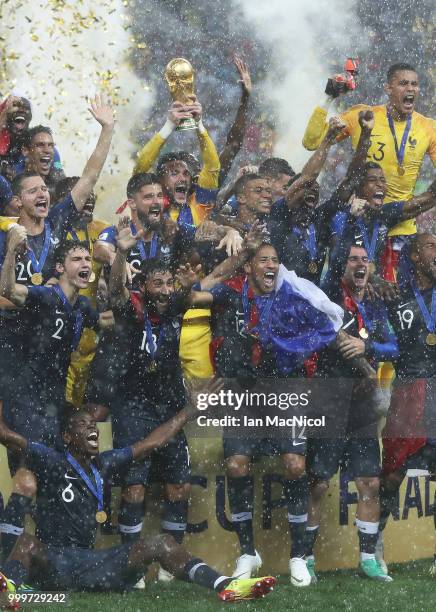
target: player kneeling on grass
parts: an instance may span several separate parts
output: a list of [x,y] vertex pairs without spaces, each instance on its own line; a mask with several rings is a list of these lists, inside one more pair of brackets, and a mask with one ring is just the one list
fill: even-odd
[[[154,430],[144,439],[131,446],[102,453],[98,453],[98,430],[90,414],[85,411],[74,412],[69,417],[64,427],[65,452],[58,452],[42,444],[32,442],[8,428],[0,417],[0,442],[23,453],[26,463],[37,476],[38,484],[36,535],[22,534],[10,555],[3,565],[0,575],[0,591],[14,591],[27,581],[41,589],[75,591],[125,590],[133,586],[146,571],[149,564],[157,561],[176,577],[216,590],[223,601],[254,599],[266,595],[277,581],[271,576],[256,579],[236,580],[219,574],[200,559],[192,556],[169,535],[156,535],[130,543],[101,550],[93,550],[98,523],[106,520],[103,508],[103,481],[131,462],[141,459],[170,441],[196,411],[194,397],[191,404]],[[213,393],[221,388],[221,381],[208,383],[207,391]]]

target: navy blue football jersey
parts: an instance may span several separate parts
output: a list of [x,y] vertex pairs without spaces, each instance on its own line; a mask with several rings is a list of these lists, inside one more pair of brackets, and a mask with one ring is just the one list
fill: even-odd
[[[56,451],[42,444],[30,442],[25,455],[26,466],[36,474],[38,486],[37,491],[36,534],[43,543],[61,547],[71,547],[90,548],[94,546],[97,528],[96,513],[98,509],[97,499],[80,476],[67,460],[65,453]],[[134,460],[131,447],[102,452],[91,460],[105,482]],[[90,468],[86,472],[91,481],[95,485],[94,476]]]

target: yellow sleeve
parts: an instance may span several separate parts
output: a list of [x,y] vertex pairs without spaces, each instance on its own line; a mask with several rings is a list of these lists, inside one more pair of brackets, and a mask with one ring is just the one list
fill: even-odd
[[218,154],[215,146],[207,131],[201,132],[198,131],[198,136],[203,165],[198,180],[198,185],[203,188],[208,189],[217,189],[220,169],[220,163]]
[[3,231],[7,232],[12,224],[17,223],[19,218],[17,217],[12,217],[0,216],[0,230]]
[[302,144],[308,150],[312,151],[317,149],[324,137],[327,130],[327,110],[317,106],[311,115],[304,134]]
[[428,153],[433,164],[436,168],[436,120],[431,120],[430,125],[430,134],[431,132],[430,142],[428,150]]
[[156,133],[144,146],[137,156],[137,160],[134,168],[133,175],[143,172],[148,172],[158,157],[162,147],[166,141],[159,133]]

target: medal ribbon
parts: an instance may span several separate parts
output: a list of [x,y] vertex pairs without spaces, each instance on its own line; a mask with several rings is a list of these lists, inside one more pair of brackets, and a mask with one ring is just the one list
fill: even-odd
[[183,224],[190,225],[194,226],[194,222],[192,213],[191,209],[187,203],[184,203],[180,209],[180,211],[177,220],[177,224],[179,225]]
[[376,248],[380,225],[380,223],[378,220],[374,225],[374,226],[370,243],[368,239],[368,235],[365,224],[362,218],[358,217],[356,220],[357,225],[358,225],[361,232],[364,243],[368,256],[368,261],[373,263]]
[[[158,243],[158,238],[157,234],[153,232],[152,240],[151,240],[148,257],[147,256],[145,250],[145,244],[142,239],[138,240],[138,247],[141,257],[142,262],[147,259],[152,258],[156,256]],[[137,232],[136,227],[133,225],[132,229],[134,229],[133,234],[135,235]]]
[[[83,314],[79,307],[75,311],[75,319],[74,323],[73,336],[71,346],[72,351],[76,350],[79,343],[82,332],[83,324]],[[57,284],[52,287],[52,290],[57,294],[61,301],[67,313],[71,316],[73,313],[73,308],[69,302],[63,291],[61,287]]]
[[39,261],[38,260],[33,250],[29,246],[27,252],[30,260],[32,264],[32,267],[35,273],[41,273],[44,266],[46,260],[50,246],[51,230],[50,224],[47,222],[45,222],[44,227],[44,242]]
[[302,232],[298,227],[294,227],[292,232],[301,238],[303,243],[309,254],[311,262],[316,261],[317,255],[317,248],[315,228],[314,224],[312,222],[307,229],[307,236],[308,237],[304,238]]
[[354,300],[349,291],[347,287],[342,283],[342,288],[344,296],[344,305],[345,309],[352,313],[356,315],[358,327],[358,333],[362,329],[366,327],[371,332],[373,328],[372,323],[371,326],[367,325],[366,312],[364,308],[359,307],[359,303]]
[[389,109],[387,107],[387,117],[390,129],[394,142],[396,155],[399,166],[402,166],[403,163],[408,136],[411,128],[412,117],[409,113],[406,120],[406,124],[401,141],[400,147],[398,147],[398,143],[394,123],[393,118],[391,114]]
[[258,313],[255,304],[254,313],[251,306],[248,293],[249,293],[248,280],[245,280],[243,285],[242,298],[243,305],[245,326],[247,333],[257,332],[261,337],[263,332],[267,333],[269,327],[271,312],[275,295],[275,290],[269,294],[265,304],[260,313]]
[[415,297],[424,319],[427,329],[431,333],[435,333],[436,329],[436,289],[434,286],[432,293],[431,307],[431,311],[428,310],[421,293],[416,284],[415,280],[411,277],[409,280],[414,293]]
[[370,333],[374,332],[373,331],[373,326],[372,322],[368,319],[367,315],[366,310],[362,302],[356,302],[356,305],[365,327],[368,331]]
[[103,481],[98,471],[94,465],[90,462],[90,467],[92,472],[94,476],[96,487],[94,485],[89,477],[84,470],[71,454],[67,450],[66,455],[66,459],[82,479],[85,483],[88,488],[97,500],[98,506],[98,511],[103,510]]

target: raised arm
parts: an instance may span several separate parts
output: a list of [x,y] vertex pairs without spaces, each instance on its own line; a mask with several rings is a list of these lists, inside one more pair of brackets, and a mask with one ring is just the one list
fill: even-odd
[[182,119],[191,118],[191,114],[181,102],[174,101],[170,108],[165,123],[162,127],[144,146],[138,154],[133,173],[134,175],[143,172],[148,172],[158,157],[161,149],[173,132],[177,127]]
[[86,164],[81,177],[74,186],[71,192],[71,196],[78,211],[81,211],[84,205],[95,186],[102,170],[108,154],[113,134],[114,126],[114,118],[113,111],[110,105],[104,103],[98,94],[91,102],[89,110],[98,123],[101,125],[101,132],[96,146],[92,154]]
[[146,438],[138,442],[132,446],[133,456],[134,460],[140,460],[147,456],[154,451],[162,447],[180,431],[188,421],[198,414],[197,401],[197,396],[201,393],[205,395],[216,394],[222,389],[223,384],[221,379],[208,381],[204,388],[196,392],[191,391],[188,405],[168,421],[164,423],[151,432]]
[[120,307],[124,305],[129,298],[129,292],[126,287],[127,272],[126,269],[126,257],[129,250],[136,245],[137,240],[142,238],[143,233],[142,229],[133,236],[130,226],[130,219],[124,216],[119,222],[118,226],[117,245],[117,250],[111,268],[109,282],[109,291],[110,303],[112,307]]
[[433,208],[436,204],[436,179],[428,188],[426,192],[414,197],[410,200],[404,203],[403,212],[403,219],[411,219]]
[[243,143],[246,126],[248,110],[248,104],[252,88],[251,76],[247,65],[239,56],[234,56],[234,63],[239,73],[242,92],[240,102],[237,111],[235,119],[228,133],[225,146],[219,157],[220,161],[222,180],[224,180],[230,170],[231,166]]
[[327,130],[324,137],[317,150],[306,163],[301,172],[302,175],[308,179],[316,180],[317,179],[325,164],[328,153],[332,145],[336,143],[336,139],[343,129],[344,129],[345,125],[339,117],[332,117],[329,121]]
[[[320,105],[315,108],[310,118],[303,137],[303,146],[309,150],[316,150],[324,137],[328,129],[327,117],[329,109],[334,101],[339,95],[347,93],[348,89],[341,87],[335,87],[335,76],[329,78],[326,89],[326,94]],[[348,130],[344,130],[338,137],[338,141],[344,139],[349,135]]]
[[18,224],[12,226],[8,233],[8,239],[7,248],[0,276],[0,295],[18,306],[23,306],[26,301],[28,293],[27,287],[16,283],[15,271],[16,257],[17,253],[25,249],[27,238],[27,234],[24,227]]
[[266,230],[265,226],[256,221],[246,236],[242,244],[242,248],[238,254],[228,258],[213,269],[211,273],[200,281],[201,291],[197,292],[193,291],[191,294],[192,305],[211,304],[213,300],[211,294],[207,291],[218,283],[228,279],[236,273],[246,262],[252,254],[256,252],[266,236]]
[[361,130],[359,141],[357,147],[347,171],[346,175],[340,184],[337,190],[338,199],[344,202],[347,202],[355,190],[357,186],[363,177],[367,154],[369,148],[371,143],[371,135],[374,125],[374,115],[372,111],[367,110],[359,112],[358,119]]
[[191,109],[191,113],[197,124],[197,135],[199,143],[202,160],[202,167],[198,179],[198,186],[202,188],[211,190],[218,189],[220,166],[220,160],[215,146],[202,122],[202,107],[200,103],[195,100],[192,105],[186,107]]

